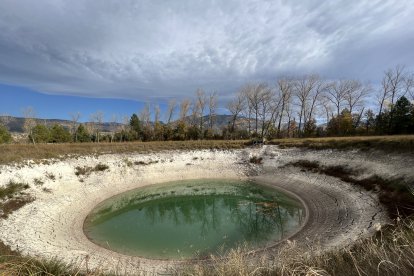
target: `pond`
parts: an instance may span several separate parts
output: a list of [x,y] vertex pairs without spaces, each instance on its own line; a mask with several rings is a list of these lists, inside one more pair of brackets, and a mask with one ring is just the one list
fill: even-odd
[[285,238],[295,232],[302,226],[305,215],[305,210],[299,200],[272,188],[248,181],[233,180],[201,179],[170,182],[141,188],[123,193],[108,199],[96,206],[84,221],[84,232],[91,241],[103,247],[123,254],[156,259],[179,259],[202,258],[211,254],[223,254],[233,247],[244,246],[252,249],[268,246]]

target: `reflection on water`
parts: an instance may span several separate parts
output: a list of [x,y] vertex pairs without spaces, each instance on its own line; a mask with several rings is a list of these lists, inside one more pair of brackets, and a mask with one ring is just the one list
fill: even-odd
[[90,239],[100,245],[122,253],[153,258],[184,258],[201,257],[214,253],[225,251],[242,243],[252,247],[259,247],[282,239],[293,232],[301,226],[304,214],[302,206],[295,200],[274,190],[245,182],[224,180],[199,180],[188,181],[133,191],[120,195],[101,204],[92,212],[85,222],[85,232]]

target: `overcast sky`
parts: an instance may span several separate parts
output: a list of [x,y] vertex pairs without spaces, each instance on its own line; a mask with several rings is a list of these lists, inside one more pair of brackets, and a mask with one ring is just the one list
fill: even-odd
[[273,82],[278,75],[318,73],[327,78],[358,78],[363,81],[378,82],[384,70],[397,64],[404,64],[410,68],[414,63],[414,4],[412,0],[363,0],[359,1],[269,0],[178,0],[174,1],[156,0],[109,0],[105,1],[89,0],[80,1],[60,0],[0,0],[0,83],[21,86],[44,93],[96,97],[121,98],[142,101],[190,95],[199,87],[209,91],[216,90],[223,95],[232,93],[245,82],[262,80]]

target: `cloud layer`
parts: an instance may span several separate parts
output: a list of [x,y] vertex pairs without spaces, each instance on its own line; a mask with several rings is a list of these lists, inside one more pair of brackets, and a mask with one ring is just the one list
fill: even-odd
[[24,86],[46,93],[145,100],[155,98],[180,97],[191,94],[199,87],[224,93],[231,93],[246,81],[263,80],[272,82],[279,75],[290,74],[319,73],[329,78],[357,77],[363,80],[377,81],[385,69],[396,64],[414,65],[413,41],[414,37],[414,6],[411,0],[320,1],[256,0],[208,0],[175,1],[145,0],[70,1],[66,0],[2,0],[0,4],[0,82]]

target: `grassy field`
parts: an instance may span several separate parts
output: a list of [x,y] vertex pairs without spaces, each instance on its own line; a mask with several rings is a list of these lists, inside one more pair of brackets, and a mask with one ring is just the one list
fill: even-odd
[[0,145],[0,164],[7,164],[13,162],[18,162],[26,160],[39,160],[53,158],[64,158],[69,155],[80,155],[94,154],[98,155],[112,153],[130,153],[135,152],[139,153],[158,152],[164,150],[186,150],[209,149],[232,149],[243,148],[249,142],[245,140],[201,140],[199,141],[176,141],[154,142],[136,142],[114,143],[79,143],[57,144],[9,144]]
[[[141,153],[156,152],[164,150],[185,150],[208,149],[234,149],[243,148],[251,143],[247,140],[202,140],[198,141],[173,141],[151,142],[100,143],[80,143],[58,144],[6,144],[0,145],[0,164],[5,164],[13,162],[18,162],[26,160],[39,160],[53,158],[64,158],[69,155],[80,155],[94,154],[98,155],[112,153],[130,153],[134,152]],[[278,145],[282,148],[293,147],[298,147],[316,149],[361,149],[363,150],[374,149],[386,151],[405,152],[414,152],[414,135],[403,135],[401,136],[373,136],[314,138],[300,138],[278,139],[269,141],[268,144]]]
[[269,141],[269,144],[279,145],[281,147],[301,147],[315,149],[326,149],[330,148],[335,149],[359,149],[363,150],[376,149],[385,151],[408,152],[414,152],[414,135],[397,135],[393,136],[367,136],[345,137],[308,138],[300,138],[278,139]]

